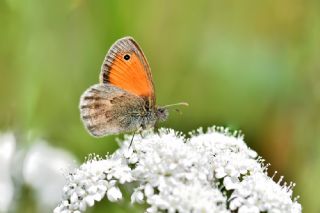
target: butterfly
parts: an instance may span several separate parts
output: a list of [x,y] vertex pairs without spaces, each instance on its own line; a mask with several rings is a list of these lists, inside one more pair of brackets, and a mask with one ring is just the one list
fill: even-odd
[[168,117],[169,113],[167,108],[174,105],[187,105],[187,103],[181,103],[164,106],[157,106],[153,81],[150,67],[146,58],[142,50],[137,43],[132,37],[125,37],[116,41],[111,47],[105,57],[101,68],[100,77],[100,83],[89,87],[82,95],[80,99],[80,114],[84,125],[90,134],[97,137],[127,132],[135,132],[154,127],[157,121],[165,121]]

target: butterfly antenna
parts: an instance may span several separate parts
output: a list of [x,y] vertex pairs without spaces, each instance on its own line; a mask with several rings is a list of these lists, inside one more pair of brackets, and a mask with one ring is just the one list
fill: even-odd
[[174,108],[175,111],[181,115],[182,113],[182,111],[176,108],[175,110]]
[[174,106],[189,106],[189,104],[185,102],[179,102],[181,103],[177,103],[168,105],[162,106],[164,108],[168,108]]

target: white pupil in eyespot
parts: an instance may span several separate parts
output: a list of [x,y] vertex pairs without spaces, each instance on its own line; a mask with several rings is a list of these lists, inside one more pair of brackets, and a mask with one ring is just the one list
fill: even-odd
[[124,54],[124,59],[127,60],[131,59],[130,58],[130,55],[126,54],[125,56]]

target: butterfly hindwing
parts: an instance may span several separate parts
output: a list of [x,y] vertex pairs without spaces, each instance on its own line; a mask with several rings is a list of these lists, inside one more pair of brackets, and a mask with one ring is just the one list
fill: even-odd
[[89,133],[97,137],[124,132],[134,131],[140,127],[141,123],[141,114],[143,114],[145,101],[140,97],[129,93],[121,89],[109,84],[97,84],[92,86],[87,90],[85,91],[80,100],[80,112],[82,120]]
[[120,88],[128,92],[141,97],[144,99],[148,100],[151,107],[155,105],[155,100],[154,87],[150,67],[144,54],[137,43],[130,37],[125,37],[115,42],[108,52],[106,56],[102,65],[100,77],[100,82],[110,84]]

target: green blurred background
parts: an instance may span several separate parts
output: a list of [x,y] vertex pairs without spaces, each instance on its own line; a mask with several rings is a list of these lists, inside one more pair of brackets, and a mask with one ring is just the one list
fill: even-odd
[[[277,170],[288,181],[296,182],[294,196],[301,195],[300,199],[304,212],[320,212],[320,204],[318,199],[320,174],[320,109],[320,1],[314,0],[223,1],[211,0],[186,1],[182,0],[145,1],[47,0],[1,0],[0,5],[0,129],[17,131],[22,137],[43,137],[54,146],[62,148],[76,155],[80,163],[88,153],[106,154],[118,148],[113,136],[100,139],[92,138],[85,130],[79,118],[78,104],[80,95],[91,85],[97,83],[102,61],[108,49],[115,40],[127,35],[133,36],[143,48],[151,66],[159,105],[185,101],[191,105],[187,108],[182,108],[183,115],[172,112],[168,121],[159,125],[187,132],[202,126],[222,125],[235,129],[241,129],[245,135],[245,141],[271,164],[270,172]],[[25,212],[35,212],[36,201],[29,189],[24,189],[16,208]],[[133,210],[127,204],[111,204],[107,201],[100,203],[88,212],[125,212]],[[28,146],[30,142],[21,142],[31,140],[19,140],[22,146]],[[143,210],[136,208],[137,213]]]

